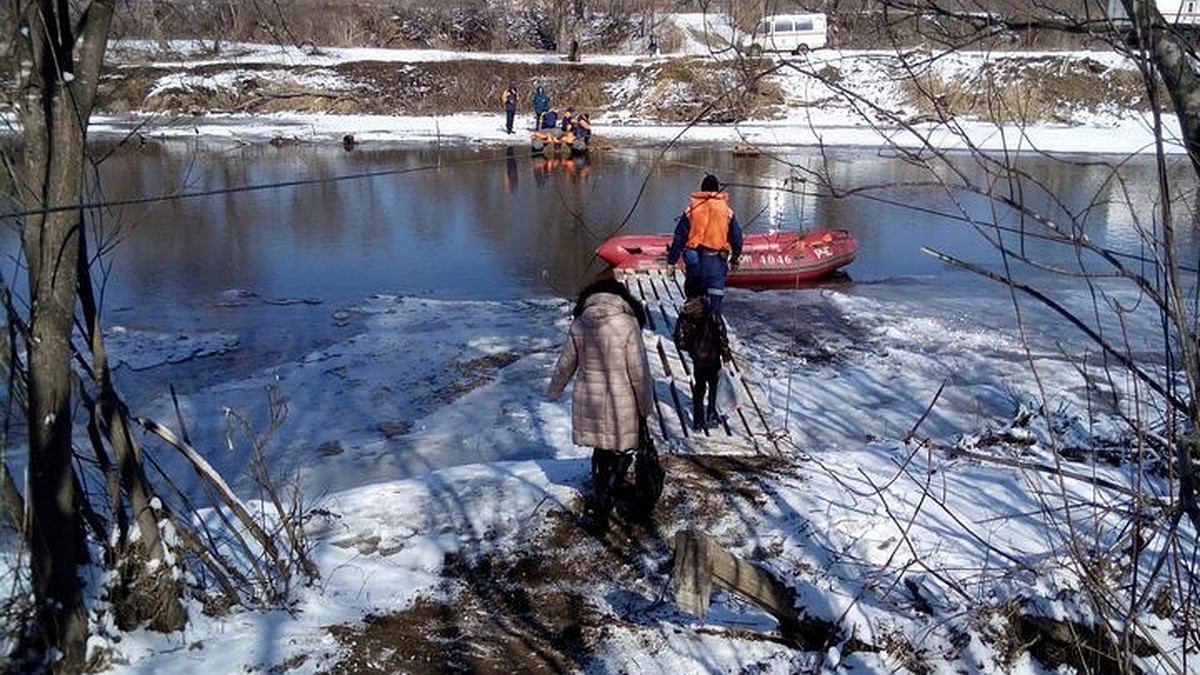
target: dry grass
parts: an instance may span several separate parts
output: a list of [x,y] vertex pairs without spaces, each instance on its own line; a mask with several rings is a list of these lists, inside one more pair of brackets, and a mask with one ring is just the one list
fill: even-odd
[[[567,64],[514,64],[478,61],[409,63],[361,61],[338,65],[332,69],[345,80],[355,83],[352,90],[335,92],[294,86],[274,76],[275,66],[238,66],[245,74],[234,91],[180,90],[149,96],[155,83],[166,72],[152,66],[130,65],[108,75],[101,96],[101,109],[109,113],[139,110],[166,112],[233,111],[251,113],[290,111],[303,113],[380,114],[431,116],[471,112],[502,112],[501,93],[512,82],[521,93],[520,114],[531,114],[532,89],[541,82],[552,93],[554,107],[573,105],[580,110],[600,110],[612,105],[605,86],[625,76],[631,70],[617,66]],[[196,76],[216,75],[223,66],[204,66],[191,69]],[[268,71],[259,76],[254,71]]]
[[[769,65],[752,59],[715,63],[702,57],[683,57],[646,66],[560,63],[539,64],[472,61],[411,63],[353,62],[332,67],[343,80],[351,83],[349,90],[331,91],[289,83],[278,77],[276,66],[240,67],[245,72],[234,90],[175,90],[150,96],[154,84],[167,72],[151,65],[130,64],[109,72],[101,94],[101,110],[114,113],[142,110],[167,113],[239,112],[254,114],[281,112],[433,116],[461,113],[501,113],[500,94],[510,82],[521,92],[519,115],[531,114],[531,92],[538,83],[547,86],[558,109],[568,105],[595,114],[625,111],[642,120],[669,123],[726,123],[774,118],[784,103],[783,93],[774,81],[754,77]],[[969,78],[946,80],[931,76],[901,81],[901,90],[920,117],[958,117],[1008,123],[1068,122],[1079,109],[1136,109],[1146,107],[1141,80],[1133,71],[1109,69],[1098,62],[1041,56],[1000,59]],[[208,65],[191,69],[198,76],[216,76],[224,66]],[[841,79],[838,70],[826,66],[820,76],[835,84]],[[638,83],[636,87],[613,86],[625,81]]]
[[1147,109],[1141,77],[1133,71],[1110,69],[1096,61],[1086,60],[1072,61],[1048,56],[1032,58],[1016,57],[991,62],[980,72],[949,80],[928,76],[906,80],[901,84],[907,101],[925,117],[962,117],[1008,124],[1065,123],[1071,119],[1071,113],[1080,109],[1094,109],[1107,104],[1120,109]]
[[367,616],[360,626],[334,626],[329,631],[344,649],[344,657],[327,672],[340,674],[385,673],[465,672],[482,675],[508,673],[559,673],[577,670],[586,653],[585,632],[595,630],[603,618],[583,604],[581,594],[562,591],[582,582],[577,572],[561,560],[533,551],[514,558],[498,559],[487,555],[471,561],[458,557],[448,558],[443,590],[454,595],[451,602],[423,598],[402,614]]

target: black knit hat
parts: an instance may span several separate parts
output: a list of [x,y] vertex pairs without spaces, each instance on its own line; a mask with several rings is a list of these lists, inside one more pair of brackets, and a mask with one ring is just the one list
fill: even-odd
[[716,176],[707,173],[701,183],[700,190],[707,192],[716,192],[720,190],[719,182]]

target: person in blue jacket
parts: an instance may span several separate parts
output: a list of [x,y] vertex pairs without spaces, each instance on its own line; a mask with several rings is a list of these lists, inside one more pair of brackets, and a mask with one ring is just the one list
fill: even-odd
[[532,104],[535,117],[535,129],[542,129],[542,117],[550,108],[550,98],[543,85],[538,85],[534,91]]
[[710,174],[703,178],[699,191],[691,193],[689,205],[677,221],[672,243],[668,249],[667,263],[673,265],[683,256],[686,277],[698,277],[706,295],[709,309],[716,314],[720,314],[729,269],[738,267],[743,245],[741,226],[728,202],[728,194],[722,191],[717,177]]

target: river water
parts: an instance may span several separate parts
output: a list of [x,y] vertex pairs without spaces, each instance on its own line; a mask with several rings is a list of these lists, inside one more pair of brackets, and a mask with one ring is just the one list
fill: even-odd
[[[911,287],[943,298],[995,285],[920,252],[923,246],[996,267],[997,256],[984,237],[991,222],[1032,231],[1036,226],[977,194],[948,190],[905,159],[879,151],[794,149],[751,158],[714,148],[612,150],[584,160],[549,161],[516,147],[433,149],[291,145],[221,146],[176,142],[129,149],[96,148],[109,153],[96,171],[104,191],[94,190],[88,201],[120,204],[99,210],[91,245],[104,251],[110,272],[102,279],[105,325],[176,336],[215,331],[232,337],[202,362],[185,353],[173,363],[126,364],[128,370],[171,379],[183,390],[208,384],[222,372],[297,359],[316,345],[345,337],[355,329],[340,308],[380,293],[448,299],[510,299],[537,296],[570,297],[603,266],[592,253],[601,241],[617,233],[667,232],[706,171],[722,179],[746,232],[843,226],[856,234],[861,249],[841,287]],[[1025,203],[1058,222],[1079,227],[1096,243],[1132,254],[1142,253],[1134,220],[1152,217],[1156,208],[1155,166],[1149,158],[1125,161],[1114,181],[1115,158],[1079,157],[1074,163],[1030,157],[1021,166],[1033,177],[1018,186]],[[1075,265],[1076,251],[1029,240],[1050,263]],[[1026,281],[1053,285],[1070,282],[1025,267],[1016,272]],[[965,155],[951,167],[978,182],[984,170]],[[1192,184],[1187,164],[1175,161],[1168,171],[1181,184]],[[736,324],[739,305],[753,309],[755,295],[748,292],[729,306]],[[1181,247],[1195,259],[1195,231],[1185,227]],[[995,189],[1017,194],[1015,185],[997,179]],[[19,288],[22,276],[12,267],[5,274]],[[10,255],[16,248],[11,231],[3,243]]]

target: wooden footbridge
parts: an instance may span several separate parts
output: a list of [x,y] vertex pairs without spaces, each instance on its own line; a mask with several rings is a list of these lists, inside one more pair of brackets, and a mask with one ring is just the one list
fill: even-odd
[[[673,330],[684,299],[682,274],[673,269],[616,270],[617,279],[644,302],[648,311],[648,327],[653,333],[646,346],[655,382],[657,428],[672,454],[770,455],[779,457],[786,442],[783,424],[771,408],[751,373],[739,362],[736,332],[727,324],[736,369],[743,387],[741,405],[735,411],[722,411],[722,424],[704,431],[693,431],[691,423],[693,371],[689,358],[674,346]],[[726,551],[717,539],[696,530],[678,529],[669,545],[675,555],[671,583],[678,606],[702,619],[707,613],[713,587],[718,585],[756,604],[777,618],[781,633],[790,639],[804,638],[817,623],[797,611],[797,600],[792,584]],[[832,627],[816,635],[834,635]]]
[[705,431],[692,431],[692,396],[693,370],[689,358],[674,346],[673,333],[679,310],[684,301],[682,273],[674,269],[646,270],[616,270],[616,278],[645,303],[648,316],[648,327],[654,335],[645,341],[656,387],[656,417],[662,438],[674,453],[684,450],[699,454],[781,454],[783,424],[768,406],[766,397],[739,359],[737,336],[732,326],[727,326],[734,357],[734,369],[740,375],[742,404],[735,411],[722,411],[722,423]]

